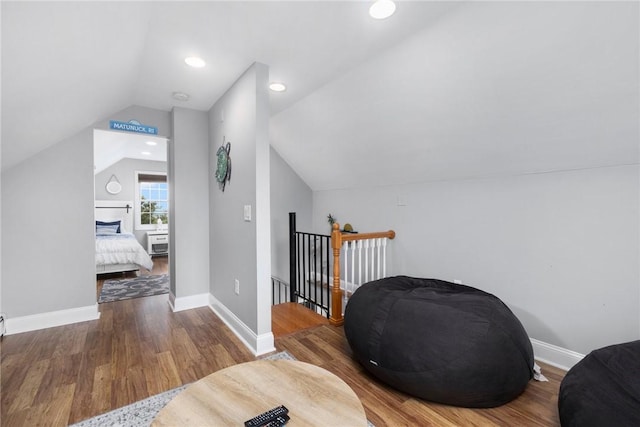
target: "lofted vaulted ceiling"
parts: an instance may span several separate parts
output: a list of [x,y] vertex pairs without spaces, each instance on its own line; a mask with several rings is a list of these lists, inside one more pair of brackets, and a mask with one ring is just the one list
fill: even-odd
[[[270,80],[287,82],[288,90],[271,94],[271,144],[314,190],[468,178],[638,163],[639,19],[638,2],[399,2],[396,14],[379,22],[368,17],[369,2],[2,2],[2,168],[10,167],[115,112],[134,104],[169,111],[174,105],[207,111],[245,69],[257,60],[270,66]],[[189,55],[201,56],[208,64],[202,69],[190,69],[182,60]],[[175,101],[171,96],[176,90],[192,95],[188,102]]]

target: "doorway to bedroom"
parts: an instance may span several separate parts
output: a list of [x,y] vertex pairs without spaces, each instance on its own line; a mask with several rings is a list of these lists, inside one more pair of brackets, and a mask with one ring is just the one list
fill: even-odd
[[94,200],[96,228],[96,296],[98,303],[102,303],[167,294],[169,290],[169,242],[171,238],[169,224],[169,188],[167,180],[167,138],[95,129],[94,134]]

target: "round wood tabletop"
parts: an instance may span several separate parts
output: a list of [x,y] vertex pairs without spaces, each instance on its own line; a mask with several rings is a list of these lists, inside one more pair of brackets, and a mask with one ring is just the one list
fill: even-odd
[[287,406],[290,419],[286,426],[366,426],[367,422],[363,406],[354,392],[343,380],[325,369],[304,362],[287,360],[262,360],[235,365],[216,372],[192,384],[168,403],[160,412],[152,424],[153,427],[172,426],[244,426],[244,422],[264,412],[281,405]]

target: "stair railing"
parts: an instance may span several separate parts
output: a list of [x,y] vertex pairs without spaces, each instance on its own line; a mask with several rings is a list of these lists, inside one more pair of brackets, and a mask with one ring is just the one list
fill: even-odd
[[[343,301],[345,305],[349,297],[360,285],[370,281],[386,277],[386,251],[387,239],[395,239],[395,232],[391,230],[382,232],[362,233],[345,233],[340,231],[339,223],[334,223],[332,227],[331,242],[333,253],[333,277],[331,293],[330,321],[332,325],[339,326],[343,324]],[[340,260],[341,250],[344,250],[344,281],[341,277],[341,266]]]
[[282,279],[281,279],[272,275],[271,279],[272,287],[272,305],[280,304],[289,301],[290,293],[289,291],[290,287],[288,283]]
[[289,234],[290,276],[289,301],[300,303],[322,315],[328,318],[330,314],[330,263],[331,259],[330,236],[313,233],[302,232],[296,230],[296,213],[289,213]]

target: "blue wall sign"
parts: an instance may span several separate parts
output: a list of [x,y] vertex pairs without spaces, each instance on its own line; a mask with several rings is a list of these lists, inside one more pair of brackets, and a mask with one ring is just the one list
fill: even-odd
[[155,127],[139,124],[141,123],[135,120],[131,120],[128,122],[124,122],[112,120],[110,122],[110,129],[126,131],[131,132],[142,133],[146,134],[157,135],[159,130]]

